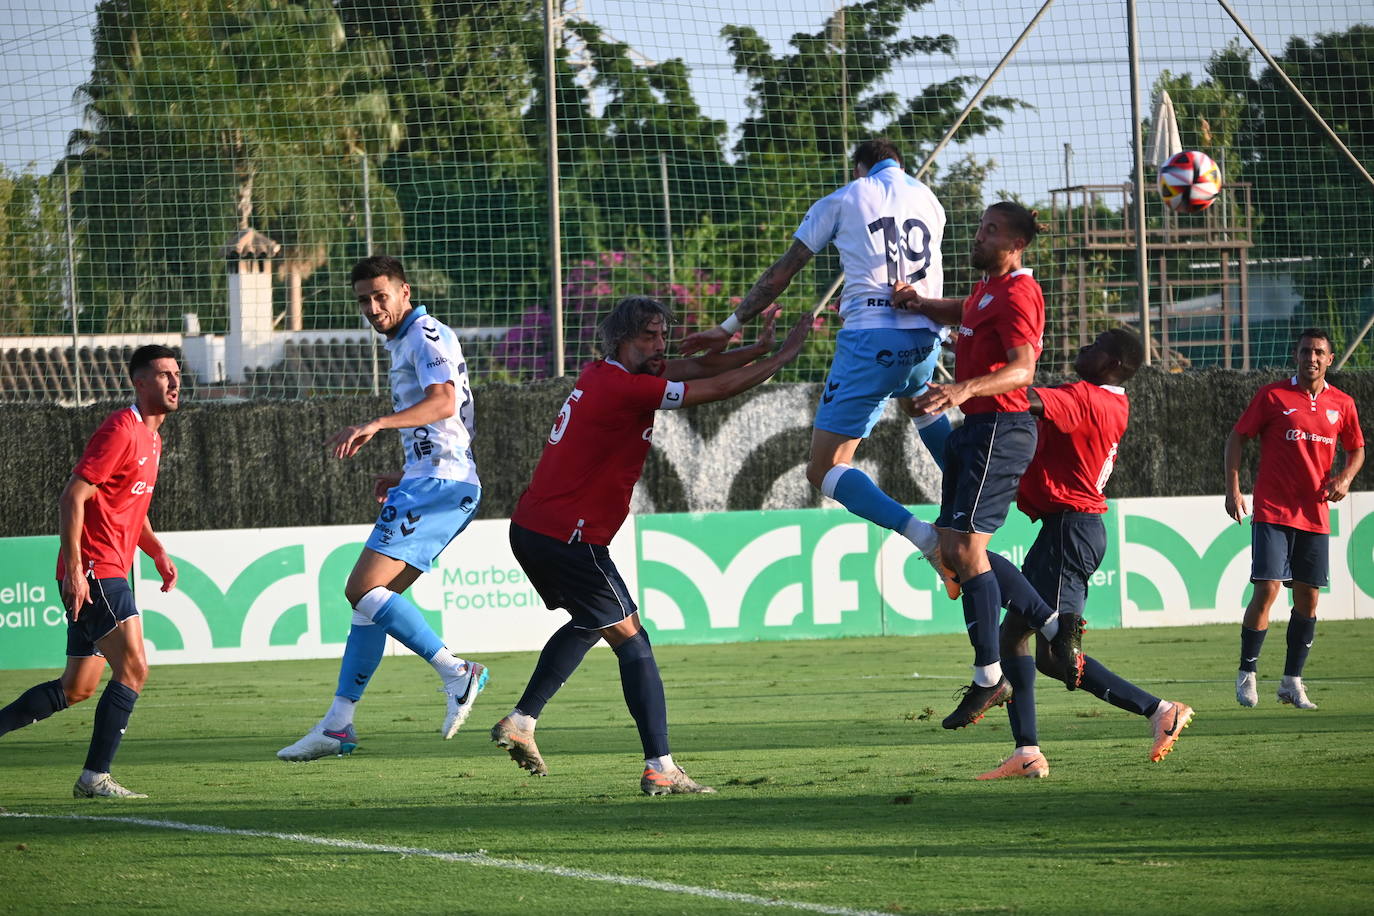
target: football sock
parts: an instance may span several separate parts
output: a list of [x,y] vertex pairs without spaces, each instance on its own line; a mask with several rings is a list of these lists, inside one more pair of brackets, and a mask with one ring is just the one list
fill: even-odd
[[68,704],[59,679],[34,685],[9,705],[0,710],[0,735],[35,723],[50,716],[54,713],[67,708]]
[[943,472],[945,444],[953,428],[947,415],[942,412],[938,414],[913,417],[912,421],[919,436],[938,468]]
[[823,480],[821,488],[823,494],[839,502],[852,513],[890,530],[903,532],[912,513],[879,488],[866,473],[849,465],[839,464],[829,470]]
[[432,656],[427,659],[444,680],[446,688],[453,692],[461,692],[466,690],[468,677],[468,666],[466,661],[453,655],[447,647],[441,646]]
[[919,519],[912,515],[900,531],[922,554],[926,554],[935,549],[938,544],[938,531],[930,524]]
[[333,731],[342,731],[354,722],[355,701],[342,696],[335,696],[331,706],[320,723],[322,729]]
[[[1001,607],[1001,594],[996,576],[991,570],[972,577],[962,583],[962,605],[969,638],[974,650],[974,665],[979,666],[989,666],[998,662],[1000,655],[998,624]],[[994,681],[982,686],[990,686]]]
[[984,666],[976,665],[972,666],[974,671],[973,680],[975,684],[985,687],[994,686],[1004,676],[1000,661]]
[[677,767],[670,754],[659,757],[653,758],[646,758],[645,763],[646,767],[661,771],[671,770]]
[[537,718],[527,714],[517,707],[513,709],[507,717],[518,730],[525,731],[533,731],[537,724]]
[[108,684],[96,706],[92,736],[84,768],[97,773],[108,773],[139,694],[119,681],[111,680]]
[[622,687],[627,706],[636,723],[646,760],[669,755],[666,703],[662,681],[647,634],[641,631],[614,648],[619,664]]
[[1084,656],[1084,669],[1080,688],[1105,701],[1125,711],[1138,715],[1147,716],[1153,713],[1160,703],[1160,699],[1114,673],[1092,657]]
[[1002,662],[1003,670],[1013,689],[1012,699],[1008,702],[1007,707],[1012,735],[1018,748],[1038,745],[1038,739],[1034,688],[1036,673],[1035,659],[1031,656],[1019,654],[1003,658]]
[[355,703],[361,699],[370,678],[374,674],[384,655],[387,635],[384,627],[370,622],[360,623],[356,613],[354,622],[350,629],[345,645],[336,690],[336,697],[343,697]]
[[[418,608],[402,595],[388,592],[389,596],[383,604],[370,615],[374,623],[385,628],[386,633],[399,641],[408,649],[425,660],[431,660],[444,646],[443,641],[427,623]],[[364,600],[379,590],[374,588]],[[364,602],[360,601],[358,607],[361,612]]]
[[1285,677],[1301,677],[1315,634],[1316,618],[1306,616],[1295,610],[1291,614],[1287,634],[1287,651],[1284,672]]
[[1266,634],[1267,630],[1253,630],[1243,626],[1241,633],[1241,650],[1239,670],[1243,672],[1257,672],[1257,663]]
[[568,679],[580,664],[586,654],[601,638],[597,631],[576,628],[571,623],[567,623],[552,635],[542,650],[528,684],[517,705],[519,712],[532,718],[537,718],[546,704]]
[[[987,555],[1000,597],[1000,606],[1017,613],[1023,617],[1032,629],[1040,630],[1047,638],[1052,638],[1057,629],[1057,611],[1048,605],[1014,563],[995,551],[988,551]],[[1051,632],[1045,634],[1044,629],[1052,620],[1056,621]]]

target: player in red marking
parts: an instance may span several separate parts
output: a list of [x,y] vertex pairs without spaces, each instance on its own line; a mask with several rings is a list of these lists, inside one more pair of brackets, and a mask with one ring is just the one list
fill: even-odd
[[[1328,585],[1329,502],[1340,502],[1347,494],[1364,458],[1364,442],[1353,398],[1326,382],[1326,374],[1334,359],[1329,334],[1311,327],[1300,334],[1295,354],[1297,372],[1291,378],[1262,386],[1236,424],[1225,445],[1226,512],[1239,523],[1248,511],[1240,484],[1240,467],[1245,439],[1259,438],[1260,461],[1253,492],[1251,598],[1244,614],[1236,695],[1241,706],[1253,707],[1257,702],[1257,662],[1268,627],[1269,613],[1283,584],[1292,589],[1293,606],[1287,632],[1287,657],[1277,699],[1301,709],[1316,709],[1302,683],[1302,672],[1314,637],[1319,589]],[[1332,473],[1338,439],[1346,454],[1341,472]]]
[[135,404],[112,413],[90,438],[60,498],[60,550],[56,574],[68,613],[67,666],[59,679],[34,686],[0,712],[0,735],[39,721],[94,694],[107,661],[113,674],[98,702],[85,767],[73,790],[74,797],[147,797],[124,788],[110,776],[110,767],[148,672],[141,621],[129,582],[135,546],[153,559],[166,592],[176,585],[176,566],[152,530],[147,515],[157,478],[161,451],[160,425],[179,406],[180,370],[173,350],[152,344],[136,349],[128,366],[136,397]]

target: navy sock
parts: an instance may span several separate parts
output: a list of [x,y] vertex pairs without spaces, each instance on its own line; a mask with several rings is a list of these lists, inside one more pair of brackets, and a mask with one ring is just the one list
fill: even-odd
[[586,654],[601,638],[597,631],[579,629],[568,623],[553,634],[547,642],[541,653],[525,690],[515,707],[522,713],[537,718],[546,704],[568,679],[580,664]]
[[1287,651],[1285,663],[1284,675],[1290,677],[1301,677],[1309,651],[1314,640],[1316,621],[1316,617],[1307,617],[1294,610],[1291,614],[1287,634]]
[[139,694],[119,681],[111,680],[102,694],[96,708],[92,736],[84,768],[95,773],[108,773]]
[[996,552],[988,551],[988,556],[1001,596],[1001,606],[1022,616],[1030,627],[1037,630],[1044,626],[1055,612],[1043,599],[1022,573],[1012,562]]
[[1003,656],[1002,663],[1004,673],[1013,688],[1012,699],[1007,705],[1011,731],[1017,747],[1038,745],[1038,737],[1034,688],[1036,673],[1035,660],[1031,655]]
[[1253,630],[1242,626],[1241,639],[1241,652],[1239,670],[1251,672],[1257,671],[1257,664],[1267,630]]
[[1160,703],[1160,699],[1112,672],[1094,658],[1084,656],[1085,666],[1080,688],[1125,711],[1138,715],[1147,716],[1153,713]]
[[336,694],[354,702],[360,701],[367,684],[381,662],[385,649],[387,632],[384,627],[376,624],[362,625],[356,623],[351,626],[342,658]]
[[30,725],[48,717],[54,713],[67,708],[68,704],[60,680],[54,680],[33,686],[9,705],[0,710],[0,735]]
[[613,649],[619,659],[621,680],[626,704],[637,725],[645,759],[669,755],[666,703],[662,681],[647,635],[642,631]]
[[973,577],[962,583],[962,602],[968,634],[975,653],[974,664],[980,666],[990,665],[999,661],[1000,653],[998,625],[1001,607],[1001,594],[995,574],[989,571]]

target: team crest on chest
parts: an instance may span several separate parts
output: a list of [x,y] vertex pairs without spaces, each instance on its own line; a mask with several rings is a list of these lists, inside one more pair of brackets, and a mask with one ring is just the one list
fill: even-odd
[[1340,414],[1339,410],[1335,409],[1326,409],[1326,417],[1331,424],[1335,424],[1339,420]]
[[977,306],[978,311],[984,309],[994,301],[994,294],[984,294]]

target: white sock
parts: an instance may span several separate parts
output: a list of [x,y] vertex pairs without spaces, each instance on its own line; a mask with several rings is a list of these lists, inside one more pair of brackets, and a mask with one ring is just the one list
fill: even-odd
[[341,696],[335,696],[329,709],[320,724],[323,729],[334,731],[341,731],[353,723],[356,702]]
[[1301,684],[1302,680],[1301,676],[1295,677],[1294,676],[1282,675],[1281,685],[1285,687],[1293,687]]
[[927,554],[934,550],[938,544],[938,533],[934,526],[913,516],[907,523],[902,532],[905,537],[915,545],[920,552]]
[[1018,746],[1015,751],[1015,755],[1026,756],[1036,755],[1040,753],[1040,748],[1037,746]]
[[834,466],[824,475],[820,488],[823,495],[830,499],[834,499],[834,494],[839,478],[852,468],[852,465],[842,463]]
[[1161,700],[1153,716],[1160,716],[1167,715],[1169,711],[1173,708],[1173,703],[1166,700]]
[[985,666],[974,665],[974,683],[983,687],[990,687],[998,683],[1002,677],[1002,669],[999,661]]
[[455,656],[445,647],[441,647],[428,661],[444,680],[447,686],[454,686],[458,683],[463,683],[463,679],[467,677],[468,672],[467,663],[462,659]]
[[519,731],[532,731],[536,728],[537,721],[536,717],[530,716],[516,708],[507,716]]
[[1048,640],[1054,639],[1059,630],[1059,615],[1056,610],[1039,631],[1044,638]]
[[660,757],[645,759],[646,767],[652,768],[659,771],[665,771],[677,768],[672,758],[671,754]]
[[103,776],[109,774],[99,773],[87,769],[83,769],[80,780],[84,785],[92,785]]

